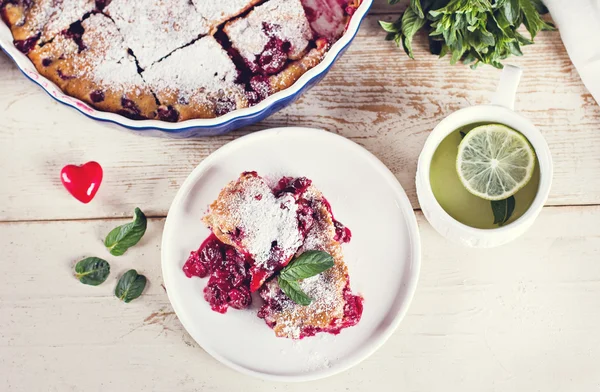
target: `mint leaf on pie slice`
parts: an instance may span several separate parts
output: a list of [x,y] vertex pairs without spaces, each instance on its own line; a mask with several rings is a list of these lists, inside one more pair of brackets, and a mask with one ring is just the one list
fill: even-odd
[[303,253],[290,262],[280,273],[278,280],[279,285],[284,294],[297,304],[305,306],[309,305],[313,300],[303,292],[298,281],[315,276],[333,267],[334,263],[333,257],[325,251],[310,250]]
[[288,281],[280,277],[278,279],[279,286],[285,295],[289,297],[292,301],[300,305],[306,306],[311,305],[312,299],[305,294],[300,287],[298,281]]
[[119,226],[112,230],[107,236],[105,240],[105,245],[111,254],[115,256],[123,255],[127,250],[129,248],[137,244],[145,233],[147,226],[147,219],[143,212],[137,207],[134,212],[134,216],[133,221],[127,224]]
[[296,258],[281,271],[280,278],[289,281],[296,281],[312,277],[324,271],[333,267],[334,263],[333,257],[325,251],[310,250],[312,251],[306,251]]

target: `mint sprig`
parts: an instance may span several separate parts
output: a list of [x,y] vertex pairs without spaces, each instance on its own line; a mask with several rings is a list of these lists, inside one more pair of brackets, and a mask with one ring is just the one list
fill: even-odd
[[147,219],[143,212],[139,208],[135,208],[133,221],[127,224],[119,226],[112,230],[107,236],[105,240],[105,245],[111,254],[115,256],[123,255],[128,249],[138,243],[145,233],[147,226]]
[[[522,56],[521,46],[532,44],[535,37],[541,30],[555,30],[554,25],[543,20],[540,15],[549,12],[540,0],[411,0],[409,6],[397,21],[391,22],[380,21],[381,27],[388,33],[386,39],[395,41],[398,46],[402,45],[409,57],[413,58],[412,41],[416,32],[423,28],[429,36],[430,52],[442,57],[449,53],[452,65],[460,60],[474,68],[481,64],[488,64],[502,69],[502,61],[511,55]],[[531,38],[524,37],[518,30],[524,24]],[[400,0],[387,0],[392,5]]]
[[303,292],[300,286],[299,281],[319,274],[333,267],[334,263],[333,258],[328,252],[312,250],[303,253],[288,264],[280,273],[278,279],[278,283],[282,291],[294,302],[300,305],[308,306],[313,300]]

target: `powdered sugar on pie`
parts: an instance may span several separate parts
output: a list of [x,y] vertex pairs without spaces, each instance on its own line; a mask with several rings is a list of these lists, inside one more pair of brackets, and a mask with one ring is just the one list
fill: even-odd
[[235,17],[249,9],[254,5],[259,3],[263,0],[193,0],[193,2],[196,6],[197,9],[207,21],[208,23],[213,29],[222,23]]
[[288,57],[295,60],[300,57],[306,49],[313,35],[300,0],[271,0],[261,5],[256,7],[247,16],[228,23],[225,29],[233,45],[247,61],[254,61],[255,57],[263,52],[271,37],[276,37],[283,41],[289,42],[290,46]]
[[220,234],[214,233],[220,238],[224,237],[235,246],[240,246],[254,259],[254,265],[271,269],[275,266],[267,263],[273,256],[273,251],[276,247],[281,253],[277,255],[284,261],[294,255],[303,242],[298,229],[297,207],[294,197],[286,194],[280,197],[276,197],[263,179],[252,174],[247,174],[242,176],[240,180],[229,185],[222,191],[216,202],[212,204],[209,214],[205,218],[205,222]]
[[235,83],[237,72],[235,65],[224,50],[212,36],[206,36],[190,45],[175,51],[169,56],[146,69],[142,74],[143,78],[157,94],[160,100],[168,100],[174,97],[180,103],[196,105],[206,105],[224,95],[235,98],[244,95],[241,87]]
[[112,18],[125,38],[126,45],[133,51],[140,65],[144,69],[179,48],[204,35],[208,34],[209,30],[208,23],[189,0],[112,0],[110,4],[105,8],[105,12]]

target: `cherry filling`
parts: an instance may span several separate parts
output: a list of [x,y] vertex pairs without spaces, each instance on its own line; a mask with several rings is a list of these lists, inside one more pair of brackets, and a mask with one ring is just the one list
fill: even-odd
[[80,21],[76,21],[78,22],[73,23],[69,28],[62,33],[65,37],[73,40],[78,46],[79,52],[80,52],[86,49],[85,45],[82,38],[84,31],[85,31]]
[[254,105],[267,98],[271,93],[271,89],[268,77],[262,75],[258,75],[250,78],[249,85],[251,90],[246,93],[250,104]]
[[232,247],[223,243],[212,233],[203,243],[198,250],[192,252],[183,267],[183,271],[188,278],[195,276],[202,278],[211,275],[204,291],[204,298],[210,304],[211,309],[220,313],[225,313],[229,307],[237,309],[244,309],[249,307],[252,301],[249,288],[250,280],[248,272],[249,264],[244,256],[238,252]]
[[90,93],[90,100],[94,103],[98,103],[104,101],[105,97],[105,95],[103,91],[99,90],[95,90]]
[[135,102],[122,96],[121,101],[122,110],[121,108],[118,113],[126,117],[136,120],[144,119],[145,118],[141,113],[140,109]]
[[235,110],[237,107],[236,103],[233,99],[229,98],[222,98],[216,101],[215,113],[216,111],[217,116],[220,116]]
[[95,0],[96,8],[100,11],[101,11],[112,1],[110,0]]
[[269,38],[269,40],[265,46],[262,53],[256,56],[254,63],[248,63],[249,68],[255,73],[260,73],[264,75],[271,75],[276,73],[285,67],[288,59],[288,54],[291,50],[291,46],[290,42],[280,39],[277,33],[281,30],[281,26],[270,24],[263,21],[263,31]]
[[62,73],[64,72],[60,69],[57,70],[57,75],[63,80],[68,80],[73,79],[76,77],[74,76],[68,75],[64,73]]
[[335,228],[336,234],[333,239],[341,243],[346,243],[350,242],[352,235],[351,230],[344,225],[340,222],[336,220],[333,214],[331,206],[329,202],[323,197],[323,201],[327,209],[332,217]]
[[160,120],[171,122],[177,122],[179,118],[179,113],[174,107],[170,106],[162,106],[158,108],[157,113]]
[[[361,296],[352,294],[348,284],[344,290],[344,298],[345,302],[344,309],[344,314],[342,318],[333,320],[328,328],[319,328],[311,326],[303,327],[300,332],[299,339],[313,336],[318,333],[321,332],[329,333],[335,335],[339,334],[341,330],[356,325],[361,319],[363,311],[363,299]],[[267,315],[263,309],[260,310],[263,311],[263,318]]]
[[[245,86],[245,90],[246,97],[250,106],[254,106],[270,95],[271,90],[269,86],[268,77],[261,75],[254,75],[257,71],[257,65],[249,64],[232,45],[226,34],[221,29],[215,33],[214,37],[222,46],[234,63],[238,72],[236,83],[240,84]],[[217,111],[226,113],[235,109],[235,102],[217,102]]]
[[282,177],[279,181],[273,190],[274,196],[279,197],[285,193],[289,193],[297,200],[307,189],[313,182],[305,177],[300,177],[296,178],[292,177]]
[[28,38],[24,40],[14,40],[14,44],[16,48],[20,51],[25,54],[27,54],[34,48],[38,41],[40,37],[40,36],[39,32],[38,34],[32,37]]

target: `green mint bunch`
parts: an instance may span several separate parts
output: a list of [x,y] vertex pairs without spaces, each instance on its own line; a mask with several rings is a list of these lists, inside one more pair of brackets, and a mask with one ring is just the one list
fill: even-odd
[[[443,57],[448,54],[452,65],[460,61],[470,65],[474,69],[481,64],[488,64],[498,68],[503,68],[501,61],[512,55],[522,56],[521,46],[532,44],[535,37],[541,30],[555,30],[554,26],[539,16],[548,12],[541,0],[410,0],[410,5],[397,21],[391,22],[379,21],[380,25],[388,33],[386,39],[395,41],[398,46],[402,45],[409,57],[413,58],[412,40],[415,34],[424,27],[428,34],[431,53]],[[531,38],[528,38],[517,31],[524,24]],[[387,0],[391,4],[396,4],[400,0]]]

